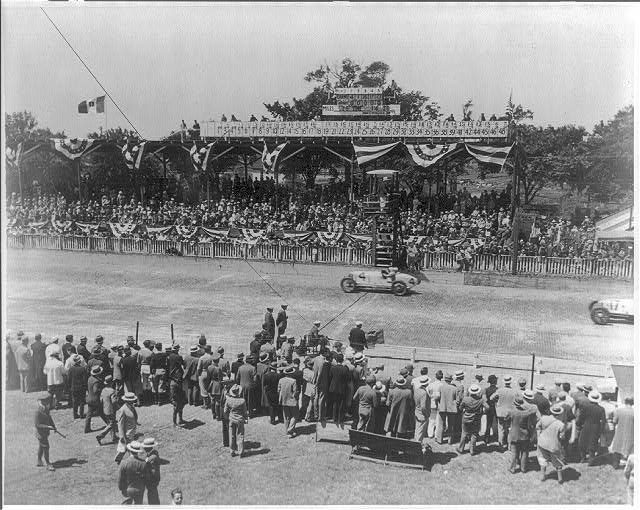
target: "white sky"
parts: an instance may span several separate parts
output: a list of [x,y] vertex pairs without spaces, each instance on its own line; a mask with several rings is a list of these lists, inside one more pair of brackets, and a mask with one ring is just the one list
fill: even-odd
[[[404,89],[418,89],[441,104],[445,116],[452,112],[459,119],[463,101],[473,98],[475,115],[503,112],[511,88],[515,101],[533,109],[535,124],[577,124],[591,130],[596,121],[610,119],[623,106],[633,101],[634,31],[638,17],[638,6],[607,4],[528,4],[239,4],[88,4],[22,3],[2,1],[2,89],[5,112],[27,109],[35,114],[41,126],[65,130],[68,135],[83,136],[105,122],[103,118],[76,114],[79,101],[101,95],[102,91],[42,13],[41,4],[146,139],[167,135],[184,118],[187,124],[234,113],[241,120],[267,113],[261,103],[304,96],[313,87],[302,79],[306,73],[325,61],[333,64],[347,55],[364,64],[383,59],[392,68],[391,77]],[[108,103],[108,124],[126,126],[126,120]]]

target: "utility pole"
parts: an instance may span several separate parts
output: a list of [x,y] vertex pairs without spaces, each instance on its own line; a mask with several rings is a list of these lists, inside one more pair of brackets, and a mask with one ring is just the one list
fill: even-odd
[[[517,150],[517,146],[516,149],[512,178],[511,201],[511,221],[512,225],[511,244],[511,272],[513,275],[517,275],[518,253],[519,216],[519,207],[518,202],[519,198],[518,194],[519,182],[519,159]],[[511,131],[509,137],[512,144],[515,140],[515,124],[512,122],[510,127]]]

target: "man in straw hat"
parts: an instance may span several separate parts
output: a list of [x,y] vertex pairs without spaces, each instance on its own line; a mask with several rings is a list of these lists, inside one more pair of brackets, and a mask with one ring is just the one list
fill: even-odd
[[50,409],[53,402],[51,395],[47,394],[38,399],[38,408],[35,414],[35,436],[38,441],[37,462],[38,467],[45,466],[42,462],[43,456],[48,470],[52,471],[56,470],[50,461],[49,452],[50,447],[49,442],[49,435],[51,431],[57,430],[55,425],[50,415]]
[[242,395],[242,389],[238,384],[234,384],[229,390],[225,400],[224,412],[225,418],[229,421],[231,432],[231,456],[234,457],[238,455],[242,457],[244,450],[244,442],[245,424],[248,423],[248,412],[246,403]]
[[471,455],[475,455],[475,449],[477,440],[480,433],[482,416],[489,408],[482,396],[482,388],[477,384],[472,384],[468,390],[468,395],[464,396],[460,404],[460,409],[462,413],[462,433],[460,443],[457,450],[460,454],[464,453],[465,447],[468,441]]
[[134,504],[139,505],[143,504],[143,500],[148,471],[147,464],[143,455],[143,449],[141,443],[137,441],[133,441],[126,446],[131,455],[120,465],[118,487],[125,499],[122,504]]
[[128,392],[123,395],[122,400],[123,404],[116,413],[116,420],[118,428],[119,440],[115,462],[119,464],[123,457],[126,450],[125,447],[135,439],[138,423],[138,415],[134,405],[137,399],[135,393]]
[[158,445],[153,437],[143,439],[142,447],[146,455],[145,461],[147,465],[147,477],[146,481],[147,491],[147,501],[149,505],[160,505],[158,486],[161,478],[160,475],[160,461],[159,454],[156,448]]
[[541,468],[541,480],[545,482],[547,475],[547,467],[549,462],[556,469],[558,482],[563,483],[563,471],[564,464],[562,442],[567,431],[565,423],[558,418],[563,414],[563,410],[561,406],[555,405],[550,408],[550,415],[542,415],[536,426],[538,446],[537,451],[538,462]]
[[580,462],[588,462],[590,466],[594,465],[598,448],[600,436],[606,425],[605,409],[599,405],[601,398],[601,394],[596,390],[592,390],[588,395],[588,401],[581,407],[577,413],[576,424],[580,431],[578,442],[581,457]]
[[295,370],[293,366],[289,365],[283,370],[283,376],[278,383],[278,388],[279,404],[282,408],[284,417],[285,431],[289,439],[295,437],[295,426],[297,421],[299,389],[296,381],[293,376]]
[[415,413],[415,427],[414,440],[421,443],[423,451],[426,451],[427,445],[426,440],[429,421],[431,410],[431,399],[427,390],[430,380],[426,372],[427,367],[423,367],[420,376],[414,378],[412,382]]
[[73,413],[73,419],[85,418],[84,407],[87,388],[87,377],[86,362],[83,367],[84,360],[80,354],[74,354],[68,359],[71,361],[71,365],[68,370],[68,376],[70,391],[70,399],[72,403]]
[[513,408],[516,395],[516,390],[511,387],[512,381],[512,377],[506,374],[503,378],[504,386],[495,391],[490,399],[496,403],[496,415],[498,423],[498,443],[501,448],[506,448],[508,443],[507,439],[509,435],[510,427],[510,423],[508,415],[509,411]]

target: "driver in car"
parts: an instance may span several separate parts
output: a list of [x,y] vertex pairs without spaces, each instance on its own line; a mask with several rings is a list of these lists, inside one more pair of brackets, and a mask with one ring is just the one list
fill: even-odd
[[395,281],[396,273],[398,272],[398,268],[396,267],[388,267],[390,268],[386,268],[382,269],[382,276],[387,279],[388,282],[392,283]]

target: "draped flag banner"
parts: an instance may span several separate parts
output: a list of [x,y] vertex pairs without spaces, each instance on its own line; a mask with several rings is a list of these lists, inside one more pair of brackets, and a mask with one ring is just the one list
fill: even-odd
[[171,226],[161,227],[146,227],[147,233],[157,235],[167,235],[174,229],[174,225],[169,225]]
[[51,140],[54,149],[66,158],[70,160],[75,160],[83,156],[94,144],[98,143],[98,141],[93,139],[69,139],[71,140],[55,138]]
[[190,226],[176,225],[175,228],[177,233],[181,236],[189,239],[195,237],[199,230],[199,227],[195,226]]
[[430,146],[425,144],[407,144],[405,145],[414,162],[419,165],[425,168],[434,164],[443,159],[451,157],[458,154],[464,150],[464,144],[460,143],[453,143],[455,144]]
[[85,223],[75,222],[75,226],[81,230],[84,234],[89,235],[93,235],[97,232],[99,228],[99,224],[95,224]]
[[255,244],[264,237],[265,231],[260,229],[252,229],[242,228],[240,230],[245,241],[250,244]]
[[52,226],[55,231],[60,234],[68,232],[72,229],[74,222],[68,220],[66,221],[52,220],[51,223]]
[[316,234],[321,243],[326,246],[338,242],[342,237],[344,233],[340,231],[338,232],[316,232]]
[[129,236],[135,231],[138,226],[136,223],[129,223],[125,224],[117,223],[108,223],[115,237]]
[[402,142],[393,142],[395,143],[383,144],[359,144],[353,143],[353,145],[358,165],[361,165],[365,163],[376,159],[388,153]]
[[229,229],[214,229],[203,227],[201,227],[202,232],[206,233],[209,236],[216,239],[229,237],[228,236],[229,232]]
[[370,235],[357,234],[353,234],[345,232],[344,234],[347,239],[353,242],[371,242],[372,240],[372,236]]
[[314,236],[313,232],[299,231],[281,231],[283,239],[291,239],[298,242],[305,242],[311,240]]
[[78,113],[82,114],[93,113],[99,114],[105,112],[105,96],[100,96],[95,98],[86,100],[78,104]]
[[272,152],[269,152],[265,141],[262,157],[263,168],[266,173],[270,173],[276,164],[278,157],[282,151],[288,143],[288,142],[283,143],[278,145]]
[[44,220],[46,221],[29,223],[26,228],[29,228],[33,230],[42,230],[51,222],[48,220]]
[[505,147],[500,147],[484,146],[469,144],[465,144],[465,147],[468,153],[477,160],[484,163],[498,165],[502,169],[506,160],[515,144]]
[[7,146],[5,151],[6,159],[8,163],[15,166],[19,166],[22,153],[23,145],[21,141],[15,150],[11,146]]
[[142,159],[143,159],[146,142],[138,144],[128,141],[122,146],[122,153],[126,163],[127,167],[131,170],[138,170],[140,167]]

